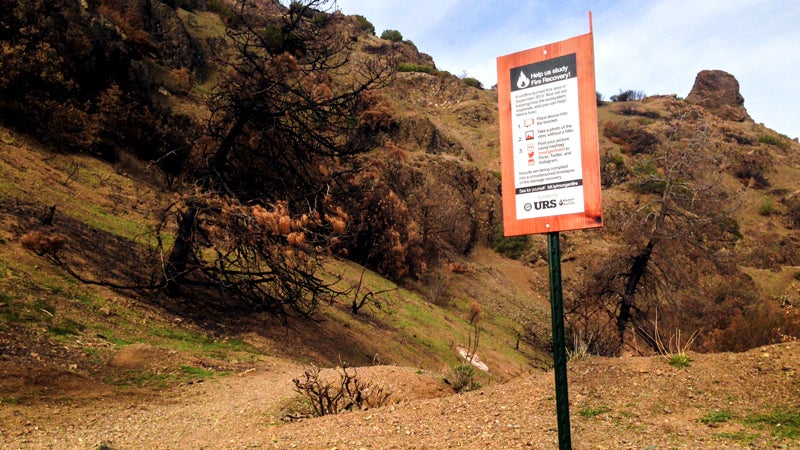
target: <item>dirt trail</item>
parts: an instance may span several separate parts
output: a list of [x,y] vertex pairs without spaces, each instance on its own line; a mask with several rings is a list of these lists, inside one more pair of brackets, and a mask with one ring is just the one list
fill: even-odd
[[[393,388],[400,403],[374,409],[293,422],[281,421],[281,407],[297,395],[291,390],[291,379],[303,373],[301,367],[275,359],[249,372],[176,387],[153,395],[107,395],[53,399],[15,405],[2,404],[0,434],[2,448],[117,449],[206,449],[283,448],[322,449],[557,448],[552,372],[536,372],[506,383],[459,395],[449,395],[439,377],[406,368],[384,366],[358,369],[363,376],[374,376]],[[573,447],[577,449],[593,448],[800,448],[800,440],[777,436],[780,426],[750,423],[756,414],[800,410],[800,343],[793,342],[735,354],[693,355],[696,359],[689,368],[672,368],[661,358],[587,358],[570,364],[569,374]]]

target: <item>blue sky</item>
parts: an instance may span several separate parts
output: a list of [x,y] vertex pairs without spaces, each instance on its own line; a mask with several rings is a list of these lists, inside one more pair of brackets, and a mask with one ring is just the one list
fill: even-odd
[[589,32],[588,12],[592,10],[595,45],[597,90],[607,98],[621,90],[633,89],[644,91],[647,95],[666,94],[688,95],[698,72],[705,69],[720,69],[733,74],[739,82],[748,112],[754,120],[793,138],[800,137],[800,40],[800,0],[650,0],[646,1],[520,0],[336,0],[336,7],[346,14],[361,14],[374,24],[378,35],[388,28],[400,31],[404,38],[413,41],[420,51],[432,56],[438,68],[459,75],[466,74],[481,80],[487,89],[496,83],[496,57]]

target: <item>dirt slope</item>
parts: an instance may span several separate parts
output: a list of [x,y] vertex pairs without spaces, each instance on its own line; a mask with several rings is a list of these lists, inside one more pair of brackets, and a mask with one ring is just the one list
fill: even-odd
[[[69,448],[160,449],[300,448],[313,449],[557,448],[557,438],[552,373],[536,371],[506,383],[460,395],[450,395],[438,376],[405,368],[384,366],[358,369],[361,376],[374,376],[394,389],[396,403],[381,408],[292,422],[280,420],[295,394],[291,389],[291,379],[303,372],[300,366],[272,359],[241,373],[200,383],[185,384],[154,395],[112,395],[98,391],[98,397],[68,397],[23,405],[4,405],[0,410],[2,448]],[[662,358],[586,358],[569,364],[573,448],[798,448],[797,432],[800,397],[800,343],[792,342],[735,354],[693,355],[696,359],[689,368],[673,368]]]

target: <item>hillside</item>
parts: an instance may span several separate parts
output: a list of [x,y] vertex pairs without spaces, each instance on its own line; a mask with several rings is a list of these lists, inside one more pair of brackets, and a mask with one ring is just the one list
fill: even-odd
[[[282,8],[275,2],[261,2],[256,12],[267,61],[253,69],[231,55],[248,40],[230,2],[65,2],[32,15],[18,9],[1,20],[0,126],[0,441],[12,448],[248,448],[423,448],[552,447],[556,444],[545,237],[502,238],[496,92],[436,69],[434,60],[410,42],[377,38],[365,18]],[[750,120],[733,74],[703,70],[685,99],[672,94],[598,103],[605,228],[561,233],[574,438],[581,448],[735,448],[797,445],[800,307],[800,144]],[[316,365],[331,377],[344,364],[393,393],[387,406],[316,419],[291,382]],[[300,25],[278,40],[276,24],[292,12]],[[685,350],[693,360],[687,368],[671,367],[663,357]],[[313,58],[332,50],[328,71],[311,70]],[[175,270],[181,243],[192,247]],[[475,369],[461,355],[475,352]],[[463,372],[473,384],[457,387]]]

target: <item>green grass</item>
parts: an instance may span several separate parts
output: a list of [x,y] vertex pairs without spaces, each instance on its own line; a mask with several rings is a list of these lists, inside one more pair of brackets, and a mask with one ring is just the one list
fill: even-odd
[[108,211],[100,207],[94,207],[89,209],[89,214],[78,219],[82,219],[88,225],[99,230],[104,231],[117,236],[131,240],[138,240],[152,248],[155,244],[155,239],[152,239],[153,243],[140,240],[152,231],[152,227],[139,221],[126,218]]
[[231,352],[260,353],[257,349],[241,340],[235,339],[230,339],[220,340],[182,329],[163,327],[155,327],[150,329],[149,333],[154,336],[166,339],[170,341],[167,345],[177,350],[190,350],[197,351],[203,354],[215,357],[222,357]]
[[588,418],[594,417],[610,412],[611,408],[605,405],[601,405],[603,406],[586,408],[579,411],[578,414],[583,417]]
[[178,377],[174,374],[150,372],[138,371],[129,371],[121,375],[113,377],[107,377],[103,380],[109,384],[124,387],[142,387],[146,386],[155,387],[167,387],[178,381]]
[[9,397],[0,398],[0,405],[16,405],[20,404],[20,399],[16,397],[11,396]]
[[48,327],[48,333],[60,337],[64,337],[70,335],[78,335],[87,328],[85,326],[71,319],[64,319],[55,324]]
[[728,433],[719,433],[715,434],[716,437],[722,439],[735,441],[741,445],[750,446],[756,439],[761,436],[758,434],[748,433],[744,431],[738,431],[740,432]]
[[222,376],[227,375],[231,373],[230,371],[224,371],[220,372],[208,369],[195,367],[186,365],[181,365],[180,369],[183,375],[192,379],[200,378],[203,379],[212,378],[216,376]]
[[769,134],[759,135],[758,142],[762,144],[771,145],[778,147],[785,150],[790,147],[788,140],[782,138],[782,137]]
[[724,410],[722,411],[716,411],[708,413],[703,416],[699,419],[700,422],[709,425],[723,423],[728,421],[733,418],[733,414],[729,411]]
[[800,435],[800,410],[789,410],[777,409],[772,412],[747,416],[743,421],[747,425],[753,426],[760,429],[765,428],[769,429],[772,436],[789,439],[797,439]]
[[227,376],[233,372],[227,371],[218,371],[186,365],[182,365],[175,370],[167,372],[161,372],[130,370],[120,375],[106,377],[104,381],[110,384],[123,387],[146,387],[165,388],[180,383],[193,382],[199,379],[203,380],[221,376]]
[[406,62],[402,62],[397,65],[397,72],[419,72],[424,73],[435,74],[439,71],[434,67],[426,65],[419,64]]

